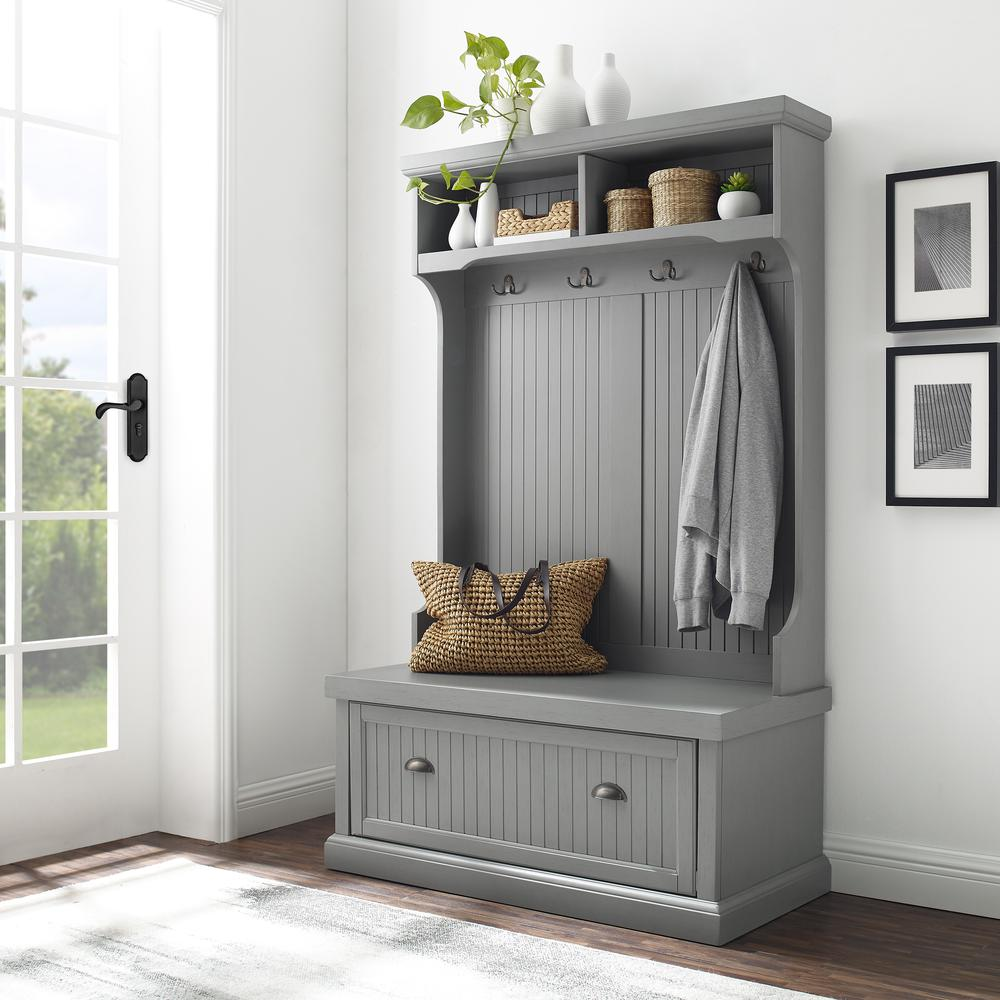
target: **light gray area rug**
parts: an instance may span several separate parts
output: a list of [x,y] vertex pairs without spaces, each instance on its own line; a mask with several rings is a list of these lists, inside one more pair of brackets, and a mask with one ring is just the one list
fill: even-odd
[[809,995],[388,906],[180,860],[176,860],[0,904],[0,998],[7,1000],[148,1000],[285,1000],[370,1000],[707,1000],[802,1000]]

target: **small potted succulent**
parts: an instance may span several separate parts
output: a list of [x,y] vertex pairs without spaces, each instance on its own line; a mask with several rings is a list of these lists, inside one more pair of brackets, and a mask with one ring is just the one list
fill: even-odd
[[745,173],[737,171],[731,174],[726,182],[721,185],[722,194],[719,199],[717,208],[720,219],[726,220],[758,215],[761,208],[760,199],[753,189],[754,183],[751,177]]

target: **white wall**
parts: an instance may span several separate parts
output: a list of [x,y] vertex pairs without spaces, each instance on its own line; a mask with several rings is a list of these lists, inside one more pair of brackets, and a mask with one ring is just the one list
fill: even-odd
[[344,222],[346,83],[346,5],[338,0],[236,0],[236,116],[232,314],[230,351],[231,425],[233,464],[239,809],[238,831],[243,834],[333,810],[333,704],[323,697],[323,675],[343,668],[345,657],[345,305],[346,287]]
[[435,318],[429,295],[409,273],[410,203],[396,165],[399,153],[461,144],[448,121],[420,135],[396,126],[411,98],[446,88],[462,94],[462,28],[500,34],[514,47],[545,59],[557,41],[575,43],[578,79],[588,81],[603,50],[614,51],[633,92],[633,117],[784,93],[833,115],[834,133],[827,146],[828,572],[828,672],[836,705],[829,718],[826,828],[837,888],[1000,915],[1000,797],[995,793],[1000,744],[1000,675],[993,631],[1000,586],[994,566],[1000,543],[1000,511],[885,508],[883,501],[884,349],[891,344],[997,340],[997,331],[892,337],[883,332],[884,186],[886,171],[1000,158],[1000,117],[996,113],[995,39],[1000,36],[1000,7],[990,0],[967,0],[944,11],[932,0],[806,4],[798,0],[765,0],[728,17],[711,5],[672,5],[642,0],[617,20],[604,2],[578,0],[569,19],[566,5],[510,0],[457,23],[452,4],[429,0],[420,9],[390,0],[351,3],[349,18],[349,558],[349,665],[354,669],[407,658],[410,614],[420,603],[408,562],[435,556]]

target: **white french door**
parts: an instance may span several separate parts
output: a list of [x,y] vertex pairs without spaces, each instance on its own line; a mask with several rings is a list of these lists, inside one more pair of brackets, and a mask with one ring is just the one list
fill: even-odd
[[[149,830],[156,826],[158,757],[159,543],[158,393],[159,389],[159,102],[156,33],[143,0],[0,0],[0,281],[2,289],[0,376],[3,496],[0,709],[0,863]],[[133,371],[149,379],[149,457],[137,464],[125,457],[125,414],[115,410],[96,420],[98,402],[124,399],[124,382]]]

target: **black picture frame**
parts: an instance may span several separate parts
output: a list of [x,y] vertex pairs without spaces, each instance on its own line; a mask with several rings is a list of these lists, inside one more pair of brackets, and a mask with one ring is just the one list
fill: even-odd
[[[978,163],[894,173],[886,175],[886,328],[888,332],[955,329],[998,325],[998,272],[997,249],[998,219],[998,172],[1000,165],[997,161],[986,161]],[[895,200],[895,189],[898,184],[913,180],[958,175],[968,173],[988,173],[988,231],[989,253],[988,276],[988,313],[980,317],[947,318],[913,321],[898,321],[895,315],[896,307],[895,271],[896,267],[895,225],[896,221]]]
[[[886,349],[886,504],[890,506],[937,506],[996,507],[998,503],[997,458],[998,423],[997,374],[998,343],[993,343],[897,347]],[[896,430],[895,425],[896,403],[896,359],[902,356],[921,355],[946,355],[959,353],[985,353],[988,357],[988,495],[984,497],[901,497],[896,494],[895,470],[896,466]]]

